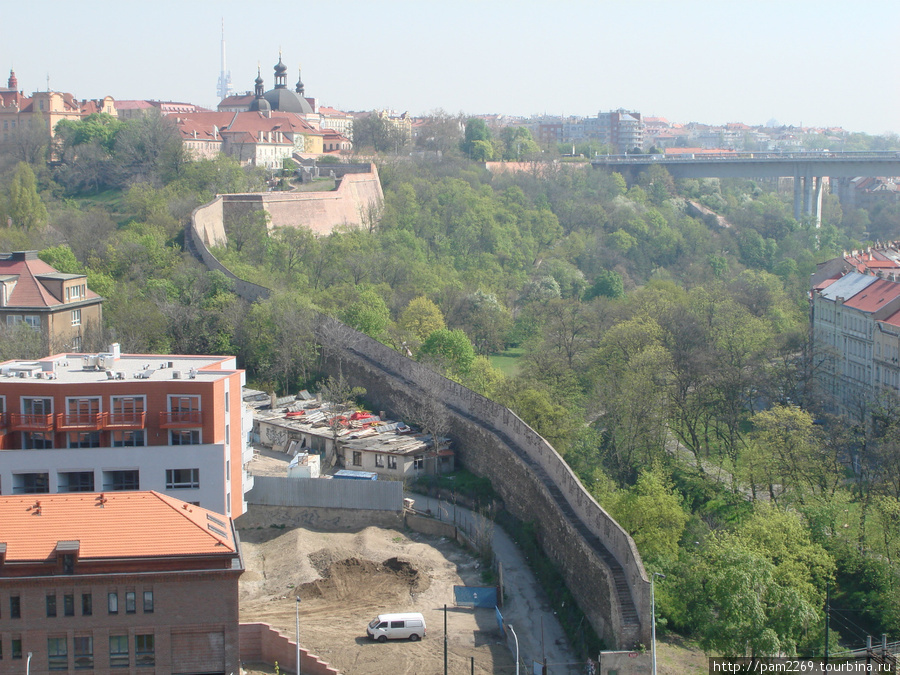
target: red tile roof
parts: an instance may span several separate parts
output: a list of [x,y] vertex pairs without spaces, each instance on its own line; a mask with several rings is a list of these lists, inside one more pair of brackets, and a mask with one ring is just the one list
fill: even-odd
[[844,306],[850,307],[865,312],[873,312],[883,307],[889,302],[900,297],[900,284],[887,280],[879,279],[865,288],[865,289],[845,301]]
[[153,491],[140,492],[75,493],[0,496],[0,542],[7,543],[6,560],[19,562],[42,561],[52,557],[59,541],[76,541],[80,542],[79,559],[128,558],[236,553],[236,548],[228,518]]
[[[36,277],[41,275],[58,273],[56,269],[38,258],[28,259],[0,258],[0,275],[18,275],[18,280],[4,307],[47,307],[60,306],[66,303],[55,298],[49,291]],[[100,299],[99,295],[88,289],[83,299]]]

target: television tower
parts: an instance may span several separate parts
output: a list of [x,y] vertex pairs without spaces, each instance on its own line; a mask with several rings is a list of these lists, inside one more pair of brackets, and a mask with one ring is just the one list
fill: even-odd
[[222,21],[221,59],[221,70],[218,82],[218,96],[220,101],[233,93],[233,89],[230,71],[226,71],[226,48],[224,34],[224,17]]

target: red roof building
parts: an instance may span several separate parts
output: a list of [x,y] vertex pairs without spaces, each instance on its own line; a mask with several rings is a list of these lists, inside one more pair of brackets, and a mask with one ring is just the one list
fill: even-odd
[[45,345],[44,354],[65,350],[78,351],[82,349],[82,339],[85,329],[92,325],[99,327],[102,320],[102,298],[88,288],[86,275],[61,273],[38,258],[37,251],[21,251],[8,254],[0,254],[0,322],[9,327],[25,324],[42,333]]
[[0,675],[75,670],[176,673],[231,673],[239,671],[238,618],[238,579],[243,570],[238,541],[229,517],[153,492],[0,496]]

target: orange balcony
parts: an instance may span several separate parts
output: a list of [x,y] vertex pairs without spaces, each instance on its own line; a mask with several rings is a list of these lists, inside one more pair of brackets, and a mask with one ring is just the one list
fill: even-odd
[[10,430],[15,431],[38,431],[49,432],[54,430],[53,414],[32,414],[10,413],[9,417],[10,421],[9,426]]
[[189,411],[181,411],[159,412],[159,424],[160,428],[186,428],[202,426],[202,416],[200,411],[193,410]]
[[57,415],[56,428],[59,431],[95,431],[104,428],[104,421],[105,415],[102,413],[60,413]]
[[120,413],[112,412],[107,414],[105,425],[106,429],[142,429],[146,427],[146,412],[128,412]]

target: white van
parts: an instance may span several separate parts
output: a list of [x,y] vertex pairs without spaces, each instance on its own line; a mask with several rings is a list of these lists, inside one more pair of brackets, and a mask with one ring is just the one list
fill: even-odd
[[417,641],[426,635],[426,625],[422,613],[396,613],[379,615],[368,624],[367,633],[369,638],[381,642],[385,642],[389,639],[408,639],[412,641]]

